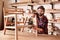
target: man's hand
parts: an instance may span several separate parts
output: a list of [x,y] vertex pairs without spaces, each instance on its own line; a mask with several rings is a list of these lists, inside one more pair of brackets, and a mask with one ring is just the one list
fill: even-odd
[[34,29],[39,31],[43,31],[43,29],[41,28],[39,28],[35,26]]

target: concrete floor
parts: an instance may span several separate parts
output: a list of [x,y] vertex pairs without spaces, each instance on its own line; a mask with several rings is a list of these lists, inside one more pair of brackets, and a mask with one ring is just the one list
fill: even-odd
[[[40,34],[36,37],[33,33],[23,32],[18,31],[18,36],[19,34],[18,39],[19,40],[60,40],[60,35],[56,36],[52,35]],[[11,30],[7,30],[6,35],[3,34],[3,31],[0,31],[0,40],[15,40],[14,36],[15,38],[14,32],[15,34],[15,32]]]

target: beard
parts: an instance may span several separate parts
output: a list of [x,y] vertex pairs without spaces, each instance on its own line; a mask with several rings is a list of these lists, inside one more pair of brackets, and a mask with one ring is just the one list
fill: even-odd
[[43,13],[38,13],[39,16],[45,15],[43,14],[45,13],[41,14]]

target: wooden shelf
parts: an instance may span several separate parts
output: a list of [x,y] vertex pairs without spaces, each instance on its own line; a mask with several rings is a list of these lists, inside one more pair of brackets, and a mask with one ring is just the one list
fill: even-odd
[[5,9],[4,13],[5,11],[4,15],[11,14],[23,14],[24,12],[25,11],[21,8],[13,9],[15,8],[5,8],[4,11]]
[[6,23],[9,24],[14,24],[16,23],[8,22]]
[[13,3],[10,5],[15,6],[23,6],[34,5],[39,5],[36,3],[29,3],[31,2],[27,3],[28,2],[24,3]]
[[13,3],[10,5],[17,4],[23,4],[32,3],[30,2],[15,2],[17,3]]
[[9,28],[14,29],[15,29],[15,26],[7,26],[5,27],[11,29]]
[[11,3],[12,6],[21,6],[32,5],[41,5],[48,4],[52,4],[50,3],[55,4],[60,3],[60,1],[50,2],[35,2],[34,0],[34,3],[28,2],[21,2]]
[[16,27],[20,28],[29,27],[32,27],[32,25],[20,25]]
[[22,6],[33,5],[41,5],[46,4],[50,4],[50,2],[42,2],[38,3],[34,2],[35,3],[27,2],[16,2],[18,3],[13,3],[10,5],[15,6]]
[[49,4],[52,2],[39,2],[36,4],[40,5]]
[[49,13],[55,13],[53,14],[57,13],[60,13],[60,9],[46,9],[46,11],[44,12]]
[[10,12],[5,13],[8,14],[23,14],[23,12],[16,11],[14,12],[8,11]]
[[4,8],[5,12],[9,12],[9,11],[13,12],[17,11],[18,12],[23,12],[25,11],[21,8],[15,8],[17,9],[13,8],[5,8],[5,10]]
[[24,22],[17,22],[17,24],[23,23],[24,25]]
[[33,3],[30,1],[26,1],[28,2],[21,2],[11,3],[12,6],[16,6],[27,5],[41,5],[48,4],[52,4],[50,3],[55,4],[60,3],[60,1],[58,1],[50,2],[52,1],[48,2],[44,2],[34,1]]
[[60,1],[55,1],[51,3],[55,4],[59,4],[60,2]]
[[41,5],[42,4],[52,4],[50,3],[55,4],[59,4],[60,2],[60,1],[48,1],[44,2],[35,2]]
[[24,5],[37,5],[46,4],[50,4],[52,2],[45,2],[41,0],[31,0],[29,1],[22,1],[14,3],[11,3],[12,6],[18,6],[21,5],[19,6]]
[[53,23],[60,24],[60,22],[50,22],[48,23]]
[[31,0],[20,0],[20,2],[11,3],[11,5],[22,4],[32,3],[31,2]]
[[59,23],[60,25],[60,19],[53,19],[48,21],[50,22],[48,23]]

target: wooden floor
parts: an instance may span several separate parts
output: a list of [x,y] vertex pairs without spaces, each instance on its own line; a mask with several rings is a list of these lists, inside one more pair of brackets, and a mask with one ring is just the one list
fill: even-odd
[[[41,34],[36,37],[33,33],[23,32],[18,31],[18,36],[19,34],[18,39],[19,40],[60,40],[60,35],[56,36],[50,35]],[[0,31],[0,40],[15,40],[15,38],[13,37],[15,37],[14,33],[16,33],[12,30],[7,30],[6,35],[3,34],[3,31]]]

